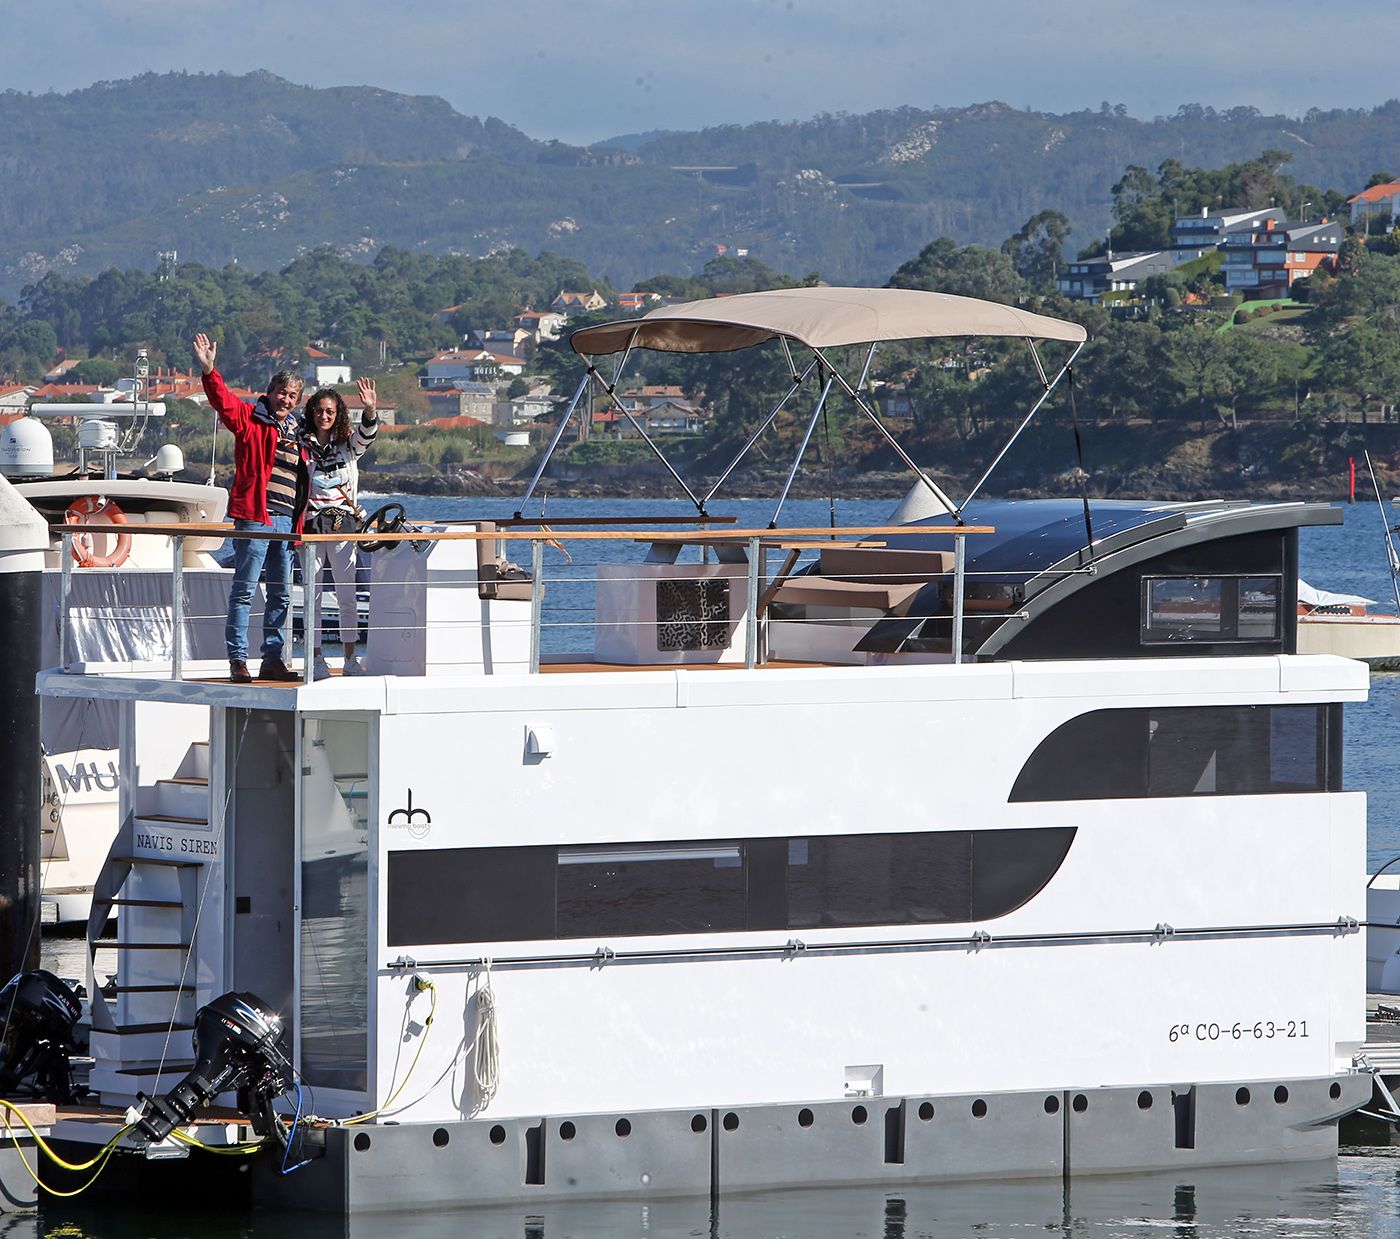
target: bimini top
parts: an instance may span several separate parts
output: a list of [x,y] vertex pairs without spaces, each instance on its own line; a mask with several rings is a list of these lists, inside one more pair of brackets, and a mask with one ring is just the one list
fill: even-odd
[[920,290],[822,287],[775,290],[706,299],[659,308],[641,317],[580,329],[569,338],[572,347],[579,355],[607,355],[632,347],[679,353],[707,353],[739,350],[782,337],[812,348],[934,337],[988,336],[1083,342],[1087,334],[1082,326],[991,301]]

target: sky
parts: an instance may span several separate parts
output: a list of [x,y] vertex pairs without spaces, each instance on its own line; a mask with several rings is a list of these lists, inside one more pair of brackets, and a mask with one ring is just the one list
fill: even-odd
[[1183,102],[1300,115],[1312,107],[1373,107],[1400,93],[1392,62],[1400,39],[1400,4],[1341,10],[1295,0],[1075,0],[1059,4],[1018,0],[530,0],[509,4],[475,0],[54,0],[3,0],[4,36],[0,41],[0,89],[61,93],[149,71],[267,71],[309,86],[368,85],[399,93],[441,96],[464,115],[497,116],[536,138],[583,144],[626,133],[809,118],[823,112],[863,112],[898,106],[952,107],[993,100],[1053,113],[1122,103],[1133,117],[1171,115]]

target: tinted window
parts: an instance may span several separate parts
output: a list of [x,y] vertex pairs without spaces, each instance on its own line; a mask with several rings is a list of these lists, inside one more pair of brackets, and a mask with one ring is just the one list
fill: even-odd
[[1268,641],[1278,638],[1282,579],[1275,576],[1200,576],[1192,577],[1143,577],[1141,639],[1144,644],[1191,642]]
[[724,931],[745,929],[745,877],[740,843],[721,843],[716,845],[672,844],[560,849],[558,855],[556,936],[560,938],[601,935],[626,936],[644,934]]
[[1010,801],[1099,799],[1224,794],[1259,794],[1340,790],[1340,707],[1308,705],[1151,708],[1095,711],[1064,723],[1039,745],[1020,773],[1011,792]]
[[786,930],[881,925],[935,924],[999,917],[1022,905],[1049,881],[1065,857],[1076,831],[1068,826],[1028,829],[934,832],[571,847],[522,847],[389,852],[387,941],[389,946],[636,936],[762,929]]
[[966,920],[971,916],[971,832],[794,838],[789,843],[787,882],[790,928],[926,923]]

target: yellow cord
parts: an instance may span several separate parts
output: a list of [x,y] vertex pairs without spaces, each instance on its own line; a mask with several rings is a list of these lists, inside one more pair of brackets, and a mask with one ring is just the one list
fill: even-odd
[[109,1144],[99,1156],[101,1160],[91,1177],[79,1187],[69,1190],[60,1190],[43,1183],[35,1169],[30,1165],[22,1147],[16,1144],[15,1149],[23,1166],[38,1187],[48,1195],[61,1198],[70,1198],[80,1195],[93,1185],[104,1171],[108,1162],[116,1149],[116,1144]]
[[[123,1126],[93,1158],[84,1163],[69,1163],[57,1155],[30,1122],[23,1110],[4,1099],[0,1099],[0,1106],[4,1107],[4,1122],[7,1133],[11,1138],[22,1165],[38,1187],[53,1197],[74,1197],[86,1191],[100,1176],[124,1135],[130,1130],[132,1125]],[[11,1112],[17,1115],[45,1156],[64,1169],[77,1172],[96,1167],[90,1178],[79,1187],[69,1190],[59,1190],[45,1184],[27,1158],[23,1148],[14,1138],[14,1131],[10,1118]]]
[[[404,1078],[380,1107],[373,1111],[344,1120],[337,1125],[348,1126],[366,1122],[387,1112],[407,1086],[419,1061],[434,1019],[437,1002],[437,987],[430,979],[415,977],[414,981],[419,992],[425,989],[430,992],[430,1011],[424,1022],[424,1030],[409,1068]],[[405,1010],[405,1027],[408,1019],[408,1010]]]
[[207,1144],[177,1128],[172,1130],[171,1136],[180,1142],[213,1154],[231,1156],[247,1156],[260,1151],[266,1144],[266,1140],[261,1138],[255,1142],[226,1146],[219,1146]]
[[13,1137],[13,1130],[10,1119],[11,1112],[17,1116],[46,1157],[62,1168],[74,1172],[80,1172],[91,1168],[108,1155],[116,1146],[133,1125],[129,1124],[121,1127],[108,1143],[89,1161],[82,1163],[69,1163],[57,1155],[31,1123],[22,1109],[7,1100],[0,1098],[0,1107],[4,1107],[4,1120],[6,1129]]

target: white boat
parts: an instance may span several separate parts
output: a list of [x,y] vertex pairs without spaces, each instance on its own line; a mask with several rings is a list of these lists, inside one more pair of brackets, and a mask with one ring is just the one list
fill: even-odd
[[[114,420],[164,416],[159,403],[38,404],[0,432],[0,471],[52,527],[52,540],[44,561],[45,612],[57,615],[66,574],[69,594],[68,656],[74,660],[169,657],[172,637],[171,582],[175,544],[171,536],[130,536],[141,524],[204,525],[223,521],[229,495],[221,488],[171,480],[182,465],[177,448],[163,447],[164,458],[151,461],[163,474],[149,477],[116,477],[116,465],[123,451]],[[44,700],[41,717],[43,803],[41,876],[46,923],[86,922],[93,884],[118,826],[119,787],[117,713],[108,702],[66,703]],[[223,539],[208,535],[181,539],[179,558],[186,601],[182,635],[186,652],[212,658],[220,647],[228,575],[210,555]],[[66,472],[56,472],[51,438],[41,417],[68,416],[81,423],[79,465]],[[80,520],[111,529],[76,542],[65,575],[61,531],[66,523]],[[45,666],[58,662],[58,627],[45,627],[42,648]]]
[[[591,647],[554,659],[540,653],[549,582],[542,531],[436,526],[374,559],[367,677],[285,686],[233,685],[202,678],[199,665],[93,664],[39,676],[46,698],[113,703],[121,715],[122,834],[103,872],[91,923],[119,908],[117,985],[93,1002],[93,1084],[103,1111],[54,1128],[72,1146],[106,1143],[143,1106],[108,1174],[247,1132],[200,1105],[228,1087],[271,1137],[253,1186],[261,1202],[352,1213],[609,1196],[725,1195],[773,1186],[1090,1174],[1333,1157],[1339,1120],[1373,1095],[1365,1062],[1365,796],[1341,787],[1342,705],[1366,698],[1367,668],[1351,659],[1295,654],[1297,529],[1340,521],[1318,504],[953,502],[924,473],[888,527],[836,530],[661,528],[640,537],[636,563],[598,573]],[[708,352],[776,341],[797,392],[815,378],[811,430],[835,388],[869,412],[831,353],[846,344],[973,333],[1027,340],[1048,395],[1078,350],[1082,328],[999,305],[902,290],[798,289],[682,305],[574,334],[574,349],[593,357],[645,348]],[[196,784],[183,737],[199,729],[210,741]],[[550,539],[600,536],[553,521]]]
[[1331,653],[1364,661],[1375,670],[1388,671],[1400,670],[1400,615],[1374,611],[1377,601],[1360,596],[1317,590],[1300,580],[1298,584],[1298,653]]

